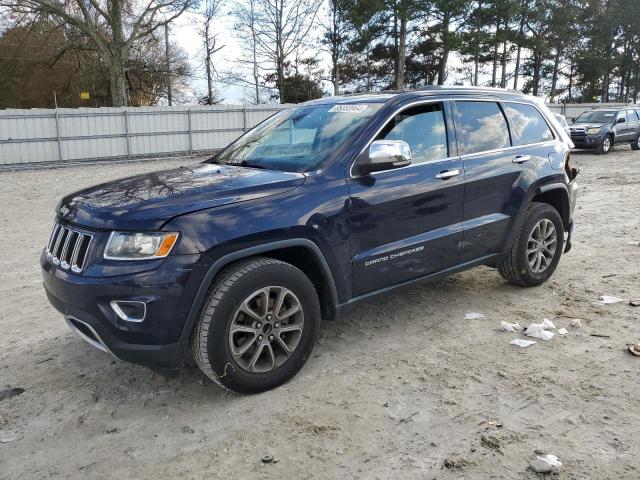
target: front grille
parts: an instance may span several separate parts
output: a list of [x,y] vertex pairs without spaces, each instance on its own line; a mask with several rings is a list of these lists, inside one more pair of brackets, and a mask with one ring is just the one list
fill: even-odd
[[585,136],[586,134],[586,129],[584,128],[571,128],[570,131],[570,133],[572,137],[577,136],[575,137],[581,136]]
[[46,255],[48,260],[66,270],[70,270],[77,273],[82,271],[85,265],[88,251],[92,241],[92,235],[64,226],[56,222],[54,225],[46,251]]

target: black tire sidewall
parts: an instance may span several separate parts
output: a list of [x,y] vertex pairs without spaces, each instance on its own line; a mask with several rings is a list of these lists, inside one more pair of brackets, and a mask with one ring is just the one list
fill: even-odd
[[[519,268],[527,284],[533,286],[542,284],[552,276],[561,258],[564,245],[564,227],[560,216],[556,209],[548,205],[538,205],[534,214],[529,216],[523,226],[517,252],[519,263]],[[538,273],[533,272],[529,265],[526,252],[528,244],[528,239],[536,224],[544,218],[552,221],[556,230],[557,238],[557,244],[556,253],[551,263],[547,269],[542,272]]]
[[[250,274],[242,276],[223,296],[217,306],[210,324],[207,340],[208,359],[219,381],[230,390],[241,393],[257,393],[279,386],[294,376],[306,362],[314,347],[319,329],[320,313],[318,298],[312,283],[301,271],[287,264],[274,264],[262,266]],[[228,335],[233,313],[242,301],[253,292],[268,285],[286,287],[297,296],[301,303],[304,315],[304,326],[301,339],[296,349],[288,360],[274,371],[262,374],[249,373],[238,366],[231,354],[228,342]]]

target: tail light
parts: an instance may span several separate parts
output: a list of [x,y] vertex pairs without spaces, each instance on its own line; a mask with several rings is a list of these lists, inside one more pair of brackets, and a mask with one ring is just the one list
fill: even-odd
[[571,160],[571,156],[572,155],[568,154],[567,155],[565,163],[565,171],[569,180],[570,181],[574,180],[577,176],[579,172],[580,171],[578,167],[573,166]]

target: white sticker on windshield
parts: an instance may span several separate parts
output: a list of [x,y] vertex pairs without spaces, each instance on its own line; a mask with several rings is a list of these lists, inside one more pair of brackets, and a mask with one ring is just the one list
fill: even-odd
[[606,117],[611,117],[615,115],[612,113],[608,114],[603,115]]
[[363,104],[339,104],[341,105],[336,105],[329,109],[328,112],[351,113],[358,113],[363,111],[367,109],[369,105]]

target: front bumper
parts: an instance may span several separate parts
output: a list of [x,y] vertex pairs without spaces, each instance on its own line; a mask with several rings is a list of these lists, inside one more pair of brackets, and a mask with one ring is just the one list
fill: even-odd
[[[186,320],[196,293],[208,268],[208,262],[201,255],[180,255],[170,256],[150,271],[106,277],[86,276],[63,270],[50,263],[43,253],[41,261],[44,288],[51,304],[63,315],[74,332],[94,347],[110,353],[122,360],[162,370],[179,368],[184,353],[188,351],[189,335],[184,332]],[[119,317],[110,306],[111,300],[144,301],[147,307],[146,315],[143,322],[130,322]]]
[[604,137],[604,135],[583,135],[581,136],[571,136],[571,139],[575,146],[575,148],[595,148],[601,144]]

